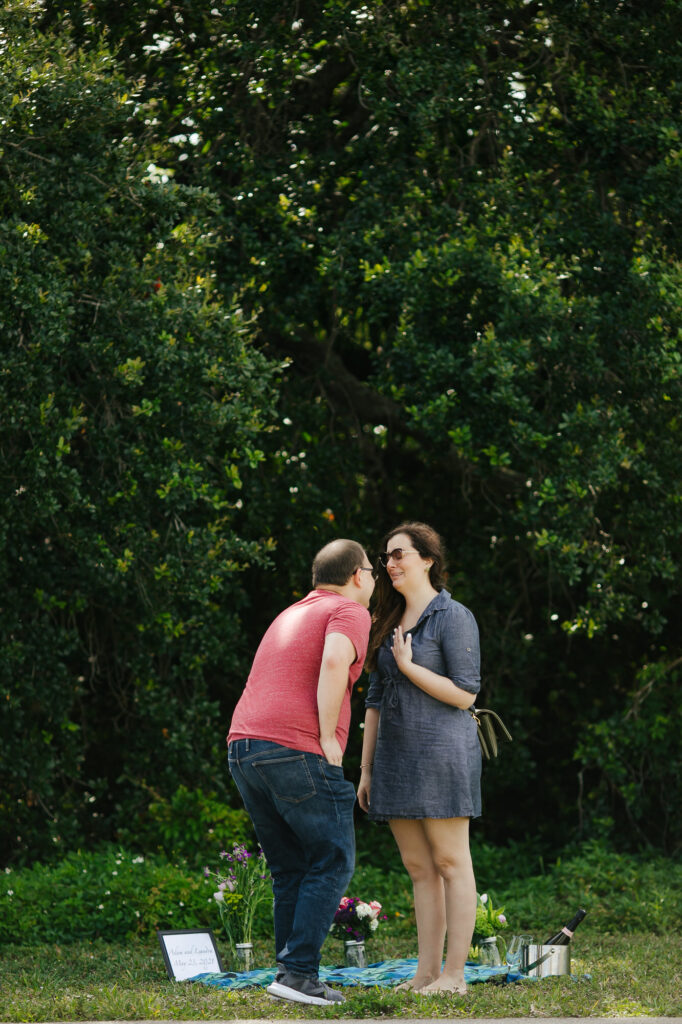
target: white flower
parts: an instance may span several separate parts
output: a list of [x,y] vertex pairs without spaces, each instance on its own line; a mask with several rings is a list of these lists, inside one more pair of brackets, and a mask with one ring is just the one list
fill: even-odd
[[213,897],[216,902],[220,903],[224,902],[224,894],[223,890],[218,890],[220,891],[214,892]]
[[146,859],[142,856],[138,856],[132,859],[132,863],[138,864],[140,863],[144,863],[144,859]]
[[15,895],[14,894],[14,890],[10,889],[8,889],[6,895],[11,896]]
[[367,903],[361,902],[356,905],[355,910],[356,918],[361,919],[368,917],[372,917],[373,912],[371,907]]
[[375,918],[371,920],[370,925],[370,929],[373,931],[377,929],[379,923],[377,919]]
[[480,897],[480,902],[485,905],[488,901],[488,897],[487,893],[483,893]]

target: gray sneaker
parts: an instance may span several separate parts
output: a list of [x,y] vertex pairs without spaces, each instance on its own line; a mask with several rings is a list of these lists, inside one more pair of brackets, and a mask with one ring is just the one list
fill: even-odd
[[267,987],[267,992],[271,995],[281,999],[313,1005],[332,1005],[346,1002],[344,996],[318,980],[286,972],[276,976],[275,980]]

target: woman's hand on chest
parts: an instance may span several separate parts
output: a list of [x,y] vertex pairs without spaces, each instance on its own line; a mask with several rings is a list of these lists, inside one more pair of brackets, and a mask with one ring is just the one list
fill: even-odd
[[391,640],[391,649],[398,668],[405,674],[411,664],[413,659],[412,644],[412,638],[410,633],[404,634],[400,624],[394,631]]

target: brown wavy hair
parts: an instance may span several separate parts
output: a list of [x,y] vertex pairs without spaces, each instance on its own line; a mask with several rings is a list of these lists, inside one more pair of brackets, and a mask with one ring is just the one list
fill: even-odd
[[[386,636],[395,628],[403,614],[405,607],[405,598],[393,587],[386,569],[379,561],[377,566],[376,583],[373,598],[372,624],[366,662],[369,671],[376,669],[378,651]],[[383,539],[381,551],[386,552],[388,542],[392,537],[403,532],[409,536],[415,549],[423,558],[433,560],[428,574],[431,585],[439,592],[445,585],[445,550],[441,537],[432,527],[420,522],[404,522],[388,532]]]

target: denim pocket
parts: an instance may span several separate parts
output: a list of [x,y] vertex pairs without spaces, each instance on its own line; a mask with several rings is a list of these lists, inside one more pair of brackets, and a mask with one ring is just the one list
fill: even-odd
[[319,770],[321,775],[320,790],[328,793],[332,798],[340,810],[347,806],[352,809],[356,799],[355,787],[351,781],[345,778],[343,766],[334,765],[328,762],[323,758],[319,758]]
[[305,754],[273,758],[269,760],[261,760],[252,762],[253,767],[274,796],[283,801],[290,803],[300,803],[314,796],[316,792],[316,787],[308,766]]

